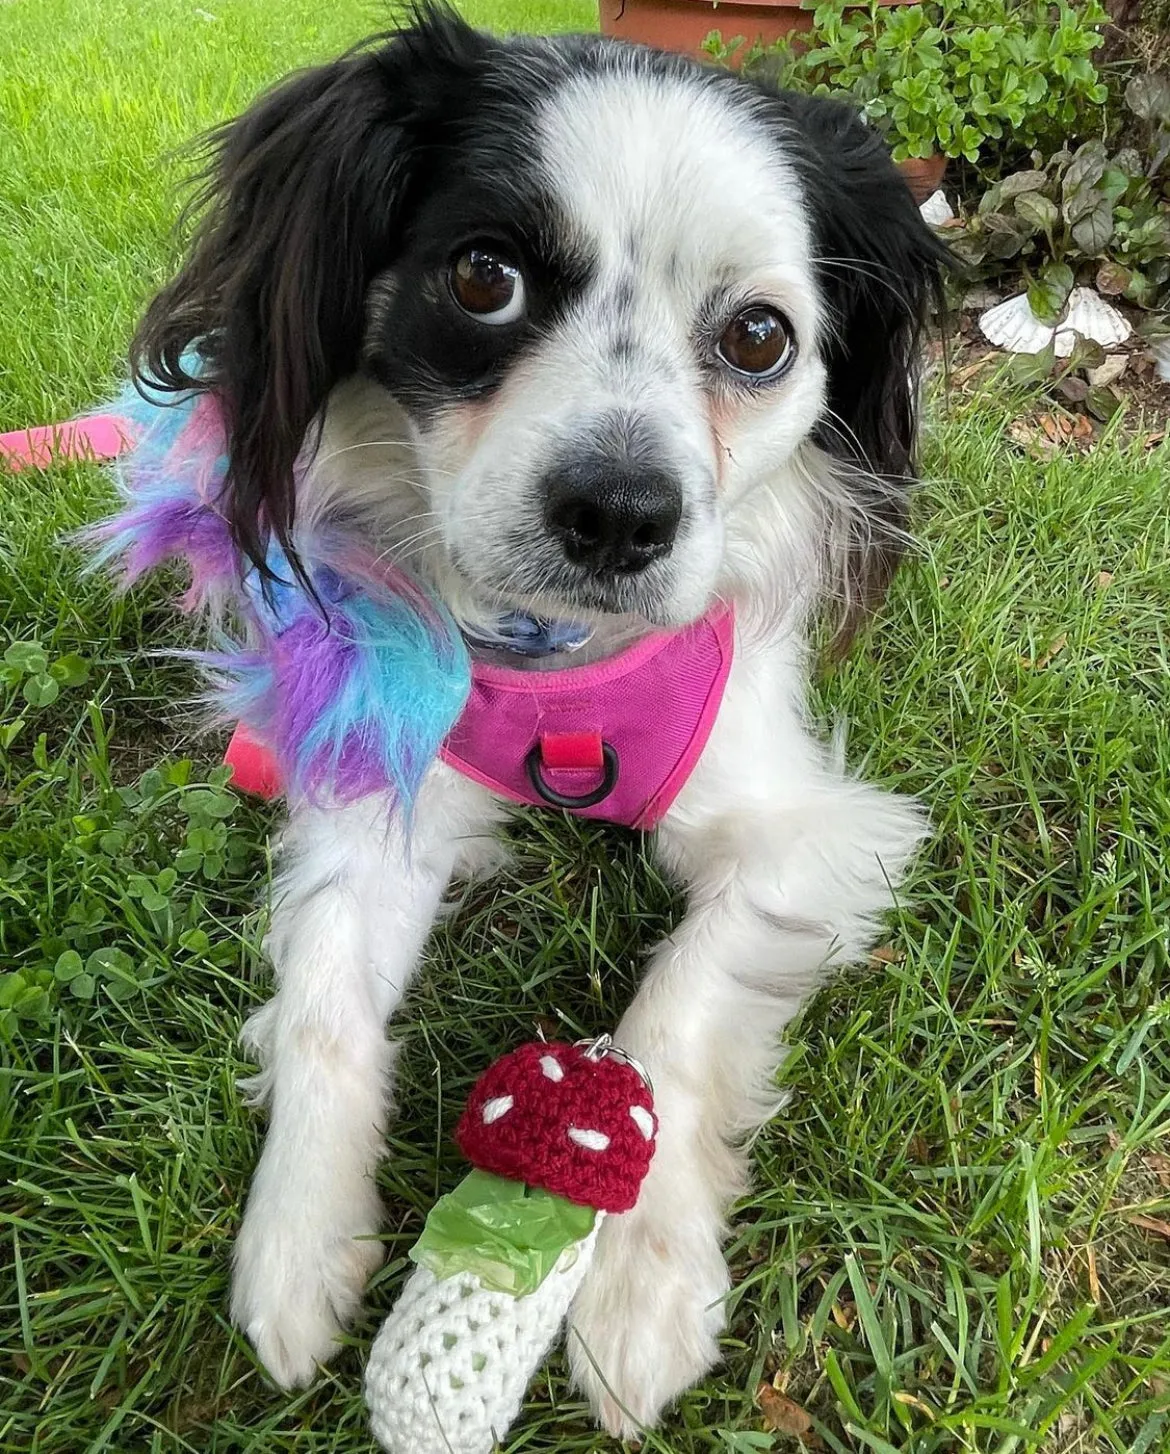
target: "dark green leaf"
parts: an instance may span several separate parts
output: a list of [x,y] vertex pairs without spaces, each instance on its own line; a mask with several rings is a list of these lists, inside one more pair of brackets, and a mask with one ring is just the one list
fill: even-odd
[[30,642],[14,642],[7,647],[4,656],[5,663],[24,673],[33,674],[41,674],[47,669],[48,663],[47,655],[38,643]]
[[1105,250],[1113,236],[1114,228],[1113,206],[1107,197],[1100,195],[1095,208],[1072,225],[1072,237],[1082,251],[1091,256],[1099,255]]
[[45,672],[37,675],[30,675],[26,680],[23,687],[23,695],[32,707],[45,707],[51,705],[59,696],[59,686],[56,680]]
[[1042,190],[1049,180],[1045,172],[1038,170],[1027,170],[1010,174],[996,185],[1003,201]]
[[11,1007],[20,1019],[32,1022],[40,1022],[47,1017],[50,1007],[50,997],[45,989],[29,985]]
[[162,773],[156,768],[151,768],[141,775],[138,785],[143,798],[152,798],[160,794],[166,786]]
[[54,970],[55,977],[61,984],[68,984],[84,972],[84,966],[80,954],[73,950],[66,950],[57,959]]
[[1086,200],[1087,194],[1091,193],[1102,176],[1108,163],[1108,158],[1104,145],[1099,141],[1090,141],[1081,146],[1073,156],[1063,177],[1063,192],[1066,216],[1077,215],[1093,204]]
[[1015,200],[1015,210],[1017,215],[1036,229],[1050,235],[1059,220],[1059,210],[1055,203],[1041,193],[1029,192],[1021,195]]
[[1091,369],[1100,367],[1106,357],[1106,351],[1099,343],[1080,334],[1074,334],[1071,352],[1063,361],[1064,368],[1069,371],[1076,369]]
[[947,234],[948,245],[961,262],[974,266],[984,261],[988,251],[986,234],[965,229],[950,229]]
[[1039,320],[1048,324],[1056,323],[1063,311],[1074,283],[1074,276],[1070,267],[1063,263],[1051,263],[1029,285],[1027,295],[1032,311]]
[[50,674],[62,685],[73,687],[84,684],[89,678],[89,666],[81,656],[72,652],[55,661],[50,668]]
[[1009,370],[1014,382],[1025,385],[1032,385],[1046,380],[1051,374],[1055,361],[1055,348],[1053,340],[1043,349],[1034,354],[1017,354],[1010,357]]
[[133,962],[128,954],[116,947],[103,947],[92,952],[85,963],[87,972],[104,979],[120,980],[136,984]]
[[1144,273],[1135,269],[1131,273],[1130,279],[1123,294],[1126,300],[1134,303],[1141,307],[1153,307],[1157,300],[1158,289]]
[[1112,418],[1121,407],[1121,399],[1110,386],[1099,386],[1090,389],[1085,400],[1085,407],[1088,413],[1100,421],[1105,422]]
[[1151,71],[1146,71],[1132,78],[1125,88],[1125,100],[1130,109],[1143,120],[1170,124],[1170,75]]
[[194,789],[187,792],[184,797],[184,808],[188,813],[199,814],[215,818],[226,818],[232,815],[238,804],[238,800],[229,793],[204,789]]
[[22,974],[18,972],[0,974],[0,1009],[7,1009],[13,1006],[27,988],[27,982]]
[[1104,173],[1098,186],[1098,190],[1114,204],[1125,195],[1131,186],[1131,178],[1126,172],[1115,166],[1110,166]]

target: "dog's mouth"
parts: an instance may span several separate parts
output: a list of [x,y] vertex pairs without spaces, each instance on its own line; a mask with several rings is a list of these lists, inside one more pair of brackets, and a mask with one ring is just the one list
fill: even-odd
[[542,564],[530,545],[516,550],[515,559],[522,561],[526,552],[530,560],[503,575],[473,570],[457,551],[451,560],[465,587],[481,608],[474,614],[488,621],[517,614],[549,623],[554,636],[570,638],[580,629],[587,629],[621,618],[638,618],[649,626],[678,624],[669,604],[669,586],[663,566],[633,575],[616,572],[592,572],[561,561]]

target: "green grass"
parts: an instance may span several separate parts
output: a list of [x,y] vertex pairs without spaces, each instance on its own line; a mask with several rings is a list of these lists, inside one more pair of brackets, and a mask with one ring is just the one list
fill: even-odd
[[[762,1374],[782,1373],[832,1451],[1165,1451],[1170,1445],[1170,1243],[1131,1218],[1170,1219],[1164,1167],[1170,1082],[1164,999],[1170,907],[1170,593],[1167,455],[1108,437],[1090,455],[1033,463],[1005,441],[1014,401],[989,389],[976,402],[936,407],[920,514],[925,551],[904,571],[879,627],[823,689],[822,713],[849,718],[853,759],[872,777],[925,798],[939,829],[890,931],[891,952],[822,992],[790,1032],[785,1108],[756,1140],[757,1189],[739,1211],[731,1252],[736,1284],[724,1367],[687,1397],[648,1447],[677,1454],[773,1448],[752,1398]],[[631,993],[639,955],[678,908],[630,837],[536,816],[517,835],[517,863],[504,882],[474,892],[440,934],[397,1035],[403,1045],[400,1105],[385,1172],[388,1259],[348,1350],[316,1387],[293,1398],[274,1392],[226,1323],[228,1255],[260,1129],[235,1092],[237,1026],[266,990],[256,946],[262,924],[269,815],[218,790],[217,742],[192,735],[185,671],[143,650],[179,638],[161,588],[118,602],[59,545],[61,531],[95,515],[108,498],[101,472],[76,468],[6,480],[0,493],[0,621],[7,639],[42,642],[50,664],[77,652],[54,703],[27,705],[21,679],[0,687],[0,725],[27,718],[0,764],[0,965],[24,986],[0,1049],[0,1448],[41,1453],[367,1450],[358,1377],[371,1332],[393,1299],[427,1206],[460,1172],[446,1134],[474,1074],[541,1020],[586,1031],[611,1026]],[[8,0],[0,48],[0,428],[60,417],[101,397],[114,379],[138,306],[167,268],[170,168],[159,156],[290,66],[331,52],[379,22],[362,6],[206,0],[207,22],[184,0]],[[554,1362],[536,1383],[509,1450],[604,1450]],[[473,6],[474,18],[516,28],[591,23],[588,6]]]

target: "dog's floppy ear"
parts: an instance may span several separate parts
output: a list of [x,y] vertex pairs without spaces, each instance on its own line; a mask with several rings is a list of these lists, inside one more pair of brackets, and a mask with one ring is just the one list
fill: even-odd
[[[190,213],[200,218],[183,270],[150,304],[132,348],[136,379],[163,390],[210,389],[219,395],[227,430],[229,467],[222,502],[239,549],[261,567],[270,531],[297,565],[290,538],[294,517],[293,464],[331,387],[358,365],[368,284],[393,258],[412,207],[420,150],[441,143],[441,127],[466,100],[489,40],[443,9],[426,9],[408,30],[281,83],[242,116],[205,138],[207,161]],[[197,368],[190,361],[192,347],[202,356]]]
[[835,650],[844,651],[867,615],[882,599],[901,558],[915,464],[920,336],[932,301],[941,302],[941,281],[951,256],[923,219],[882,138],[846,103],[786,93],[778,98],[785,152],[796,161],[812,218],[818,282],[829,313],[821,350],[828,369],[828,407],[816,433],[817,444],[840,465],[841,502],[834,582],[841,606]]

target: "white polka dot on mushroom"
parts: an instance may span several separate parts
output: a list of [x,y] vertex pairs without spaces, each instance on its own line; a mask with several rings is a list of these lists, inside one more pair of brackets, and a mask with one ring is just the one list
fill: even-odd
[[481,1112],[483,1124],[492,1124],[508,1113],[513,1108],[514,1098],[510,1095],[506,1095],[492,1098],[485,1102]]
[[639,1105],[630,1105],[629,1114],[640,1132],[646,1140],[650,1140],[654,1133],[654,1123],[652,1114],[645,1108]]
[[610,1137],[602,1132],[592,1129],[570,1126],[567,1133],[569,1139],[584,1149],[600,1152],[606,1150],[610,1144]]
[[558,1082],[564,1079],[564,1070],[555,1056],[550,1054],[541,1057],[540,1064],[543,1075],[551,1081]]

